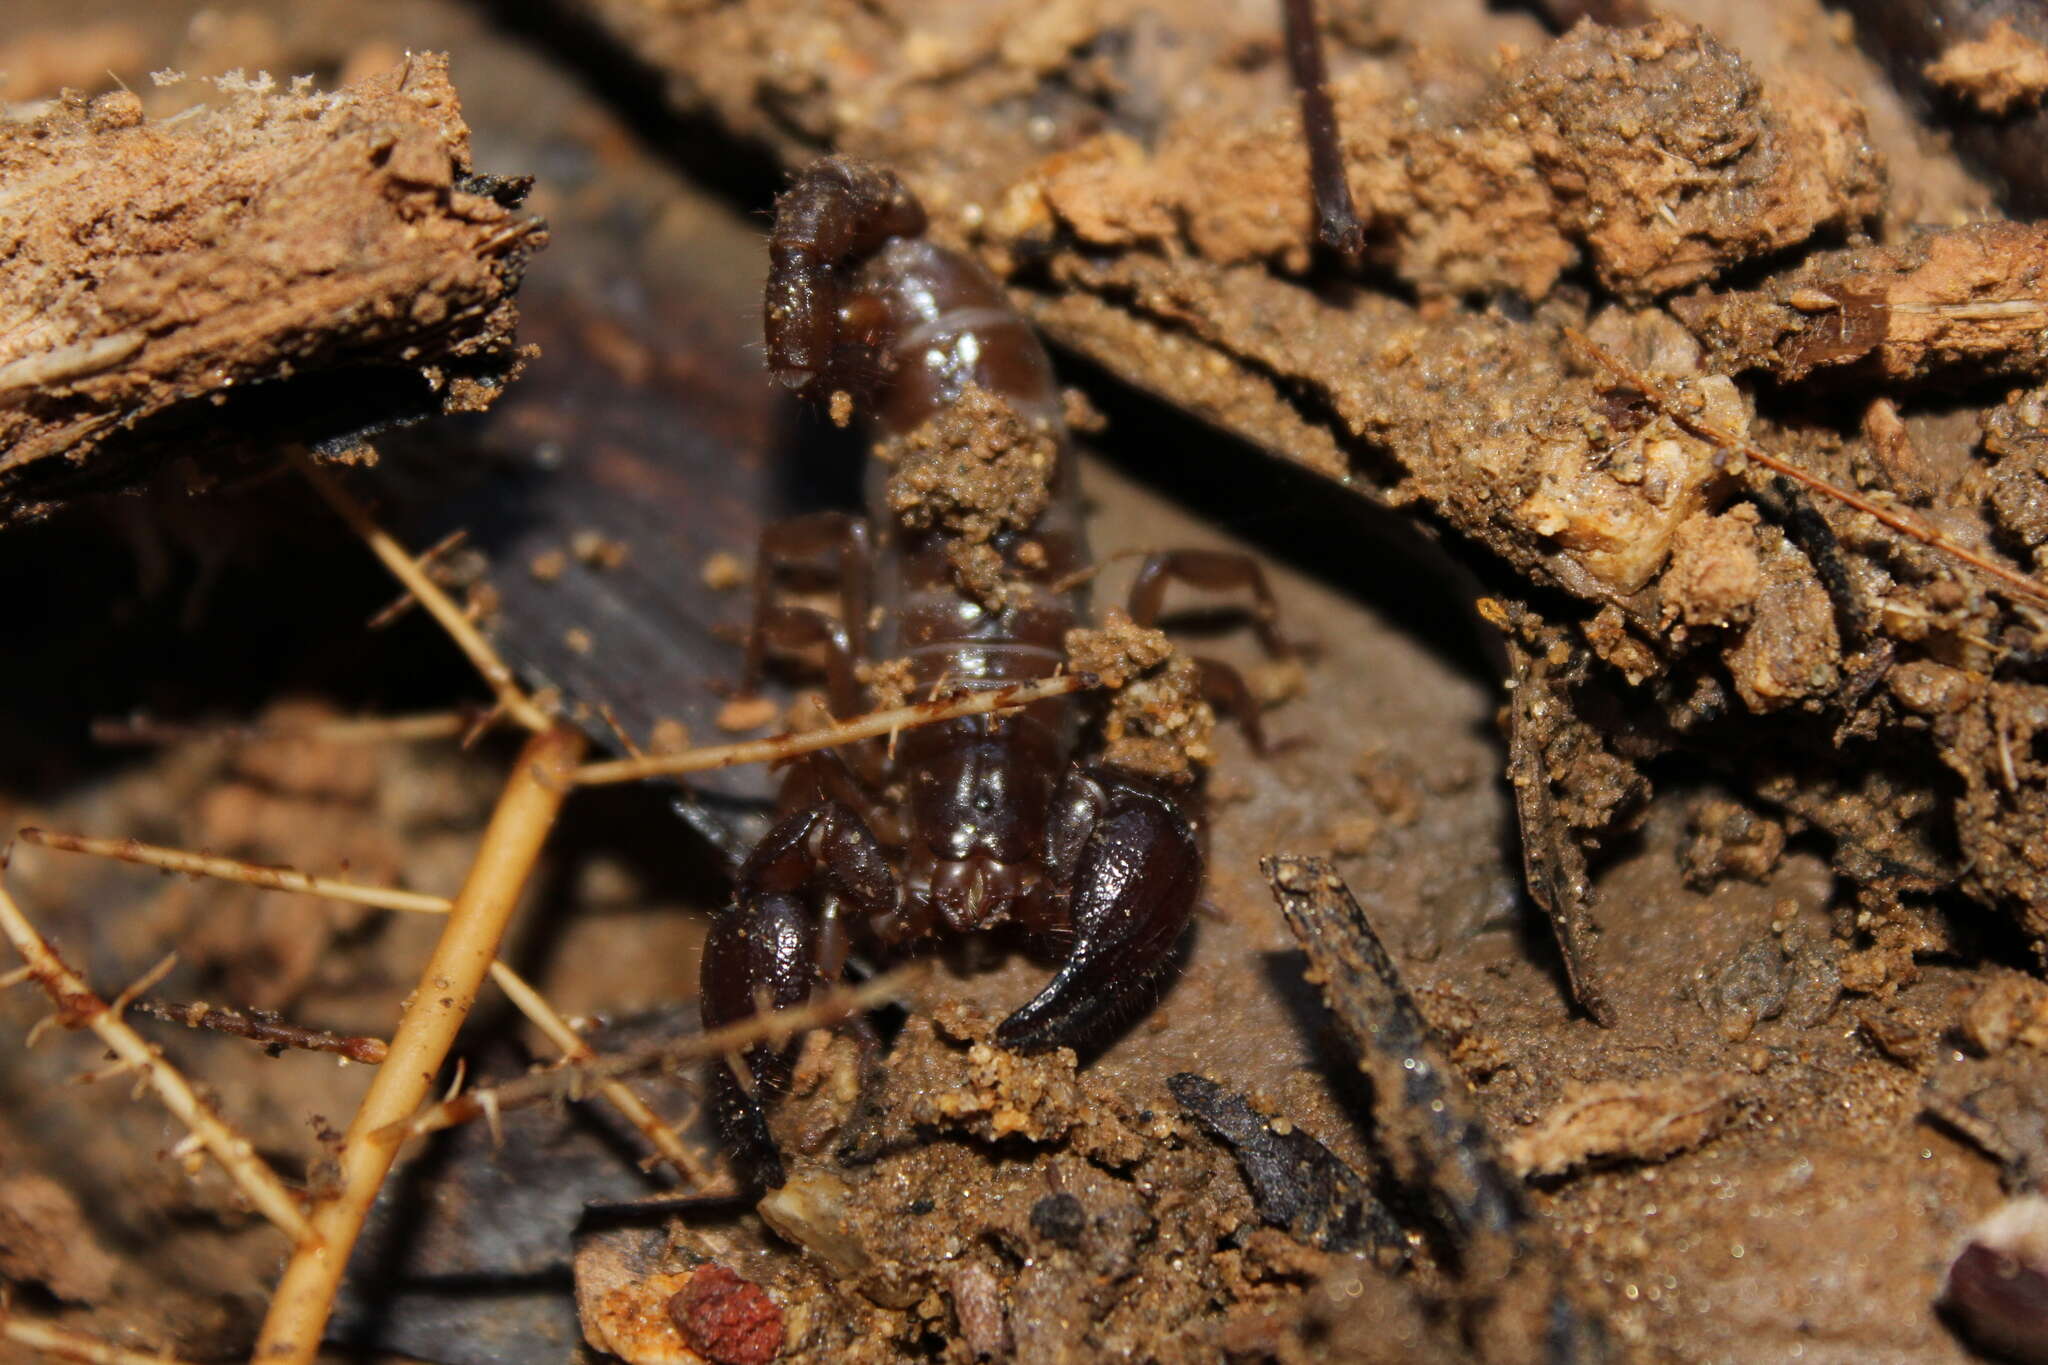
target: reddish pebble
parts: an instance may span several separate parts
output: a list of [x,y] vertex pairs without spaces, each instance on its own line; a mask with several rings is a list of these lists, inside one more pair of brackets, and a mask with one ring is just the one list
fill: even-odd
[[766,1365],[782,1351],[783,1325],[781,1311],[763,1289],[722,1266],[708,1264],[697,1271],[686,1286],[671,1297],[668,1310],[688,1345],[696,1352],[721,1365]]

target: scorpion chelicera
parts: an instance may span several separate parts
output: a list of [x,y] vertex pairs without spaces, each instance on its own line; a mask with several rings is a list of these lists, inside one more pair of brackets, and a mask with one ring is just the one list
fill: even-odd
[[[767,360],[783,386],[831,406],[837,421],[862,408],[886,458],[869,462],[867,520],[827,511],[772,525],[762,533],[746,668],[750,687],[771,654],[822,661],[831,709],[842,716],[861,710],[861,664],[887,659],[904,691],[985,690],[1050,677],[1068,665],[1067,632],[1086,622],[1089,560],[1061,393],[1041,341],[995,280],[971,259],[925,238],[926,212],[893,173],[835,157],[805,170],[777,202],[766,296]],[[1023,1052],[1089,1046],[1150,1000],[1173,960],[1201,888],[1203,856],[1186,799],[1191,788],[1075,758],[1083,734],[1075,699],[1060,696],[1005,715],[958,719],[903,732],[892,748],[810,755],[791,764],[780,787],[777,820],[737,873],[733,900],[714,923],[703,953],[701,999],[707,1029],[801,1002],[841,976],[857,947],[899,951],[915,941],[1012,925],[1065,951],[1056,976],[997,1028],[997,1043]],[[761,1044],[713,1070],[713,1103],[737,1160],[763,1185],[781,1186],[785,1167],[767,1125],[768,1108],[791,1084],[791,1047]],[[887,459],[968,406],[983,430],[996,412],[1017,432],[1005,506],[932,511],[970,461]],[[1251,591],[1265,649],[1284,655],[1270,591],[1256,563],[1214,550],[1151,554],[1136,577],[1128,614],[1142,628],[1157,619],[1168,582]],[[1258,743],[1247,686],[1227,665],[1198,659],[1201,696],[1234,714]],[[836,613],[777,590],[785,572],[814,574],[836,600]],[[846,1025],[872,1062],[880,1047],[867,1020]]]

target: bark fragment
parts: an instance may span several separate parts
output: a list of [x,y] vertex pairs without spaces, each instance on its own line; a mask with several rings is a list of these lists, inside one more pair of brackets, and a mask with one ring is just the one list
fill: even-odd
[[[446,56],[418,53],[396,68],[328,94],[297,81],[280,93],[269,79],[221,78],[219,100],[199,114],[151,122],[132,93],[65,97],[33,120],[0,123],[0,359],[0,523],[46,512],[60,489],[83,480],[105,484],[171,441],[188,406],[257,388],[249,405],[271,397],[261,386],[296,378],[296,401],[265,409],[273,437],[318,438],[403,414],[483,408],[516,367],[514,292],[528,255],[546,240],[540,222],[514,213],[524,183],[476,176]],[[207,408],[199,417],[214,448],[239,436],[230,412]],[[409,373],[399,398],[379,391],[374,366]]]

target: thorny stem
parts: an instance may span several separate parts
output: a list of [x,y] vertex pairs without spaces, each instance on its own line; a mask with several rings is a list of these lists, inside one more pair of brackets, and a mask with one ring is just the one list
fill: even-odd
[[678,753],[592,763],[575,770],[574,779],[579,786],[611,784],[782,759],[940,721],[1022,707],[1039,701],[1097,687],[1100,681],[1093,674],[1075,673],[1054,678],[868,713],[815,731],[782,734],[755,741],[693,749]]
[[432,615],[493,690],[502,709],[518,723],[537,734],[547,731],[552,722],[518,685],[510,669],[471,620],[403,546],[376,524],[367,511],[303,450],[293,450],[293,457],[312,486],[387,568]]
[[44,1322],[19,1317],[0,1309],[0,1338],[16,1342],[41,1352],[52,1360],[82,1362],[86,1365],[183,1365],[178,1359],[168,1354],[146,1353],[126,1349]]
[[571,783],[570,774],[585,748],[585,738],[568,726],[552,726],[526,744],[482,838],[468,876],[390,1042],[389,1053],[349,1125],[339,1155],[340,1189],[314,1207],[310,1233],[299,1238],[274,1294],[256,1345],[256,1360],[310,1365],[317,1353],[349,1255],[398,1147],[379,1132],[403,1120],[423,1104],[470,1008]]
[[921,969],[913,967],[882,975],[858,986],[831,991],[801,1006],[766,1012],[714,1031],[622,1053],[590,1056],[587,1060],[541,1071],[496,1087],[451,1098],[426,1109],[384,1135],[396,1141],[429,1134],[500,1111],[553,1098],[581,1081],[599,1082],[690,1061],[737,1052],[761,1041],[778,1041],[831,1024],[899,996]]
[[[306,876],[295,871],[145,844],[128,839],[99,839],[24,828],[21,838],[42,846],[286,891],[317,895],[387,910],[436,914],[449,914],[455,902],[443,896]],[[705,1185],[715,1178],[662,1119],[625,1085],[610,1085],[599,1090],[691,1184]],[[584,1060],[593,1054],[565,1018],[534,987],[501,961],[491,962],[491,978],[533,1024],[572,1060]],[[343,1043],[387,1048],[380,1039],[341,1039]],[[179,1006],[162,1016],[193,1024]],[[355,1056],[355,1060],[383,1062],[382,1057]],[[210,1016],[193,1026],[215,1026]]]
[[174,1066],[118,1016],[62,958],[33,925],[7,891],[0,884],[0,927],[57,1007],[59,1020],[68,1028],[90,1028],[126,1068],[142,1072],[168,1109],[181,1120],[262,1214],[291,1237],[302,1240],[310,1229],[298,1200],[248,1142],[225,1123]]
[[1683,406],[1649,376],[1634,369],[1575,328],[1565,328],[1565,337],[1626,385],[1639,391],[1670,419],[1699,438],[1743,456],[1814,491],[1833,498],[1893,530],[1952,557],[1997,580],[2036,603],[2048,604],[2048,588],[2026,574],[2001,564],[1954,541],[1930,525],[1857,492],[1841,486],[1770,453],[1754,440],[1728,432]]
[[[597,1092],[654,1143],[661,1155],[672,1163],[691,1185],[701,1188],[712,1186],[716,1178],[685,1145],[671,1126],[651,1109],[642,1098],[621,1080],[607,1078],[600,1081]],[[598,1057],[581,1036],[534,988],[501,961],[492,963],[492,978],[513,1002],[549,1039],[571,1063],[589,1063]]]

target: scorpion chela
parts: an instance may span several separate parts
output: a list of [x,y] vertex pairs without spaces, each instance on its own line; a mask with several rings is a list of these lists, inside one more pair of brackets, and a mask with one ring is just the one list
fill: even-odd
[[[772,655],[822,662],[830,708],[841,716],[860,710],[862,663],[888,659],[905,691],[986,690],[1049,677],[1068,666],[1067,633],[1088,621],[1089,558],[1062,398],[1041,340],[995,280],[967,256],[927,240],[925,210],[893,173],[835,157],[805,170],[777,202],[766,296],[767,361],[785,387],[830,405],[840,423],[858,406],[881,444],[867,476],[868,518],[820,512],[769,526],[761,537],[746,668],[750,686]],[[996,1030],[997,1043],[1023,1052],[1092,1045],[1149,1001],[1174,959],[1201,889],[1203,861],[1186,785],[1077,759],[1083,729],[1075,698],[1059,697],[1004,715],[959,719],[903,732],[891,749],[811,754],[786,769],[773,826],[737,872],[733,900],[714,923],[703,954],[701,1004],[707,1029],[801,1002],[842,975],[857,948],[898,952],[917,941],[1011,925],[1065,951],[1056,975]],[[713,1070],[714,1105],[736,1158],[762,1185],[781,1186],[786,1171],[767,1124],[768,1107],[790,1086],[790,1047],[763,1044]],[[1213,550],[1151,554],[1134,580],[1128,615],[1141,628],[1157,620],[1169,582],[1253,593],[1257,631],[1269,653],[1285,654],[1267,581],[1249,558]],[[1014,433],[1000,509],[951,507],[947,485],[971,460],[917,461],[921,433],[973,406],[969,424],[1008,421]],[[1201,695],[1258,737],[1246,683],[1228,665],[1196,659]],[[803,570],[824,586],[837,611],[777,591],[785,574]],[[879,1047],[869,1023],[846,1026],[872,1059]]]

